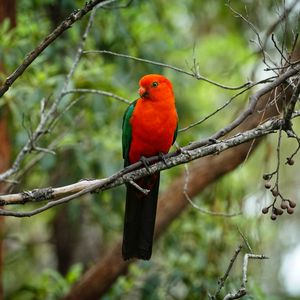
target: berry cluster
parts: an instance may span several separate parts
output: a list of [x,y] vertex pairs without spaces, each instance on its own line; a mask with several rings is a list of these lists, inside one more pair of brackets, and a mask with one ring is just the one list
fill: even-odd
[[[274,198],[273,203],[268,206],[263,208],[262,211],[263,214],[267,214],[271,211],[271,220],[276,220],[278,216],[282,215],[285,209],[288,214],[292,214],[294,213],[294,209],[296,206],[296,202],[292,200],[284,198],[279,191],[277,183],[273,188],[271,188],[272,186],[270,181],[272,177],[274,174],[270,173],[272,174],[264,174],[262,179],[266,180],[265,184],[265,188],[270,190],[271,193]],[[280,197],[281,201],[280,207],[276,207],[275,205],[277,201],[278,197],[279,199]]]

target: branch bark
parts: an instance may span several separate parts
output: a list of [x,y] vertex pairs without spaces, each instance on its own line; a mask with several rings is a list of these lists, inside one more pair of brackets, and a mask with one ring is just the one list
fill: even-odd
[[70,185],[57,188],[50,187],[28,191],[17,194],[0,195],[0,205],[24,204],[30,202],[50,201],[46,205],[29,212],[21,212],[5,210],[0,210],[0,215],[20,217],[29,217],[40,213],[59,204],[65,203],[91,192],[98,192],[106,190],[140,178],[150,173],[152,174],[158,171],[171,168],[177,165],[190,162],[199,158],[222,153],[226,150],[259,138],[272,132],[282,127],[284,120],[280,119],[272,119],[251,130],[241,133],[236,134],[235,136],[223,141],[216,142],[215,144],[205,146],[191,150],[186,150],[187,147],[183,148],[181,153],[173,153],[172,157],[166,158],[164,162],[159,161],[146,168],[139,169],[127,172],[141,163],[137,163],[105,179],[83,180]]

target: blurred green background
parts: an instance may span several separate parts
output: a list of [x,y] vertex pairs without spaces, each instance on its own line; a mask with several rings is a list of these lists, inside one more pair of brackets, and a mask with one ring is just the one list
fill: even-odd
[[[192,201],[204,209],[225,212],[243,212],[242,215],[231,218],[210,216],[202,213],[190,206],[169,228],[155,245],[151,261],[132,264],[127,275],[119,277],[103,299],[207,299],[208,292],[216,291],[218,278],[223,275],[235,249],[241,242],[240,230],[247,238],[255,253],[263,253],[271,258],[266,261],[251,261],[249,267],[248,295],[243,299],[300,299],[300,266],[296,267],[300,260],[299,221],[299,208],[292,216],[284,215],[275,222],[261,214],[261,208],[272,200],[265,188],[262,174],[275,170],[277,135],[266,138],[257,151],[237,169],[211,185]],[[170,64],[190,71],[195,56],[202,75],[229,86],[237,86],[246,82],[272,76],[271,72],[265,72],[255,35],[250,26],[230,10],[226,1],[182,0],[155,0],[151,1],[133,0],[129,7],[121,9],[98,9],[93,26],[86,42],[85,50],[109,50]],[[123,232],[124,186],[100,193],[86,196],[28,219],[6,218],[4,276],[5,299],[19,300],[36,299],[60,299],[81,276],[90,267],[111,247]],[[39,145],[45,147],[55,140],[56,155],[47,154],[23,176],[14,191],[19,191],[48,186],[60,186],[73,183],[83,178],[101,178],[109,176],[122,168],[121,137],[121,123],[126,104],[104,96],[85,94],[61,117],[51,133],[42,138]],[[138,79],[146,73],[162,73],[173,82],[181,128],[205,117],[236,94],[169,69],[104,54],[85,54],[81,59],[69,87],[105,90],[131,100],[137,99]],[[74,59],[77,47],[88,20],[86,16],[54,42],[27,70],[0,101],[0,105],[8,104],[10,112],[10,132],[14,158],[28,138],[28,132],[38,125],[41,99],[55,100]],[[58,0],[17,0],[17,27],[10,30],[8,21],[0,25],[0,56],[7,73],[0,75],[1,81],[19,65],[26,53],[32,50],[51,31],[76,8],[81,8],[86,1]],[[231,1],[232,7],[244,15],[255,27],[262,37],[283,11],[293,1],[243,1]],[[232,102],[225,110],[198,126],[178,135],[177,141],[182,146],[206,136],[225,126],[247,103],[247,93]],[[298,146],[284,137],[281,170],[281,191],[296,201],[299,193],[297,155],[294,167],[284,166],[285,158]],[[289,50],[293,35],[299,28],[299,4],[285,21],[274,31],[279,44],[283,42]],[[241,258],[236,264],[223,293],[240,287],[243,264]],[[162,173],[161,193],[175,177],[185,169],[182,165]],[[269,56],[280,64],[280,56],[269,39],[266,48]],[[78,99],[78,94],[65,96],[59,107],[60,113],[71,102]],[[34,151],[24,160],[23,165],[35,157]],[[26,205],[17,209],[30,209],[35,207]]]

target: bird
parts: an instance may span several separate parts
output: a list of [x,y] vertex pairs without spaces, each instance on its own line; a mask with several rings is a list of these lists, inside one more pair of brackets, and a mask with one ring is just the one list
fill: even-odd
[[[139,93],[140,97],[129,105],[123,116],[122,129],[122,146],[124,163],[124,167],[128,166],[139,161],[143,161],[147,169],[147,158],[157,155],[163,158],[165,163],[164,155],[168,153],[176,138],[178,129],[178,117],[175,102],[175,98],[172,84],[169,79],[159,74],[149,74],[142,77],[139,82]],[[160,172],[147,175],[135,181],[134,184],[126,183],[126,197],[122,251],[122,255],[124,260],[136,258],[146,260],[151,259],[159,186],[160,176]],[[141,189],[148,190],[146,195]]]

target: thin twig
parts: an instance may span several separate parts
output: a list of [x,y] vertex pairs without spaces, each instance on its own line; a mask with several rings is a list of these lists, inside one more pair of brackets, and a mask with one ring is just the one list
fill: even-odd
[[131,101],[127,99],[110,92],[105,91],[101,90],[91,89],[69,89],[63,93],[63,96],[70,94],[77,93],[90,93],[105,96],[113,98],[119,101],[130,105]]
[[292,116],[295,109],[295,106],[299,98],[300,90],[300,78],[299,78],[292,96],[291,99],[288,104],[286,112],[284,117],[285,119],[285,129],[289,129],[291,126],[291,120],[290,122]]
[[[272,41],[274,45],[274,46],[280,54],[282,60],[283,59],[287,65],[288,63],[289,65],[289,62],[285,56],[282,50],[282,49],[279,48],[276,41],[275,40],[275,36],[273,33],[271,36]],[[283,65],[283,62],[281,62],[281,65]]]
[[199,80],[205,81],[214,85],[221,88],[229,90],[238,90],[246,87],[252,84],[250,83],[252,82],[246,82],[246,83],[239,86],[234,87],[228,86],[218,83],[203,76],[199,74],[194,72],[190,72],[175,66],[155,61],[147,59],[140,58],[125,54],[118,53],[110,51],[104,50],[88,50],[83,52],[83,54],[107,54],[115,56],[129,59],[158,66],[171,69],[180,73],[190,76]]
[[140,191],[145,195],[147,195],[150,191],[150,190],[142,188],[142,187],[137,184],[137,183],[132,180],[128,182],[138,190]]
[[297,74],[300,70],[300,63],[292,69],[286,71],[286,72],[279,76],[272,82],[268,84],[264,87],[255,93],[250,96],[249,101],[249,105],[237,118],[224,128],[220,130],[211,136],[207,138],[197,142],[191,143],[186,149],[192,149],[206,144],[211,143],[212,140],[216,140],[225,135],[234,129],[239,125],[254,112],[255,107],[260,97],[261,97],[277,87],[284,82],[289,78]]
[[41,110],[40,121],[33,133],[30,133],[28,140],[16,157],[11,167],[0,175],[0,181],[4,181],[18,171],[23,160],[25,156],[33,150],[38,148],[36,144],[42,136],[49,132],[51,126],[59,116],[57,112],[58,107],[64,95],[67,90],[69,83],[72,77],[79,62],[88,33],[90,31],[95,14],[95,10],[93,10],[90,16],[89,21],[83,34],[78,46],[73,63],[68,74],[67,75],[62,88],[59,94],[55,100],[52,104],[48,111],[46,111],[44,98],[41,103]]
[[[284,129],[288,136],[296,139],[298,143],[298,146],[295,152],[287,158],[286,164],[293,164],[292,160],[295,154],[299,151],[300,147],[300,139],[294,131],[292,127],[292,123],[291,118],[293,115],[296,103],[298,100],[300,92],[300,80],[299,78],[290,100],[287,105],[287,109],[284,115],[283,122],[279,129],[278,136],[278,140],[276,150],[276,167],[274,171],[264,175],[268,183],[271,193],[273,197],[273,201],[267,206],[263,208],[262,212],[265,213],[271,212],[271,219],[276,220],[278,216],[283,214],[282,208],[286,207],[288,213],[293,213],[293,208],[290,204],[287,205],[283,202],[290,203],[290,201],[284,197],[280,191],[280,184],[279,186],[280,178],[281,149],[282,133]],[[278,198],[281,199],[281,208],[277,208],[276,205]],[[273,187],[271,187],[270,181],[275,174],[275,181]]]
[[256,254],[248,253],[244,255],[243,268],[242,282],[241,286],[237,292],[231,292],[226,295],[223,299],[224,300],[230,300],[239,299],[245,296],[247,293],[246,287],[248,279],[247,280],[248,266],[249,259],[268,259],[268,257],[262,254]]
[[263,255],[259,255],[251,253],[248,253],[244,255],[243,270],[242,283],[241,288],[242,288],[246,289],[247,279],[247,273],[248,263],[248,259],[259,259],[261,260],[268,259],[270,258],[266,256],[262,254]]
[[261,84],[271,82],[269,81],[275,78],[274,76],[271,77],[267,78],[262,80],[255,83],[253,83],[232,97],[222,105],[219,107],[214,111],[208,115],[198,121],[191,124],[185,127],[178,130],[178,132],[183,132],[188,130],[192,128],[201,124],[206,121],[210,118],[215,115],[226,107],[231,104],[234,99],[241,95],[255,86]]
[[87,2],[83,8],[79,10],[76,10],[69,15],[66,20],[65,20],[52,32],[39,44],[36,48],[26,55],[23,61],[13,73],[8,77],[0,88],[0,97],[4,95],[11,86],[23,73],[36,58],[55,40],[65,31],[71,27],[75,22],[79,20],[90,11],[97,5],[99,4],[98,8],[99,7],[104,6],[108,4],[117,1],[115,0],[92,0]]
[[[247,281],[247,277],[248,265],[249,259],[258,259],[262,260],[264,259],[268,259],[268,257],[264,255],[260,255],[249,253],[248,253],[244,255],[244,257],[242,269],[242,282],[240,288],[235,292],[231,292],[227,293],[224,297],[223,300],[230,300],[239,299],[246,295],[247,293],[246,287]],[[214,295],[209,295],[209,300],[214,300],[218,299],[220,293],[222,288],[223,288],[227,279],[238,256],[241,251],[243,246],[239,245],[235,251],[231,259],[224,275],[218,282],[218,287]]]
[[213,216],[230,217],[234,217],[242,214],[242,212],[233,213],[229,213],[217,212],[207,210],[200,207],[196,204],[193,201],[190,197],[188,193],[189,172],[188,166],[187,164],[184,165],[185,169],[185,178],[183,190],[183,193],[185,197],[190,203],[192,206],[202,213],[207,214]]
[[270,25],[265,34],[265,38],[264,45],[265,45],[267,38],[274,32],[277,27],[277,26],[281,24],[283,20],[287,19],[287,18],[291,12],[292,12],[296,5],[297,4],[299,3],[299,0],[294,0],[289,7],[284,9],[283,13]]
[[250,252],[251,253],[253,253],[252,249],[247,238],[246,237],[242,232],[238,226],[237,225],[237,229],[243,240],[245,244]]
[[[263,56],[263,61],[267,67],[270,67],[267,62],[266,60],[266,56],[268,56],[269,60],[275,65],[271,58],[264,49],[264,45],[261,38],[259,33],[255,26],[251,22],[248,18],[245,17],[240,13],[234,9],[233,8],[231,5],[227,4],[226,6],[236,15],[242,19],[250,28],[253,31],[257,38],[257,43]],[[251,41],[254,42],[256,41]]]
[[101,7],[104,9],[109,9],[109,10],[113,9],[117,9],[126,8],[130,6],[132,4],[133,0],[129,0],[128,2],[122,5],[109,5]]
[[220,293],[222,288],[223,288],[231,270],[233,266],[233,265],[237,258],[243,247],[242,245],[239,245],[236,249],[231,259],[230,258],[230,262],[223,277],[222,276],[218,282],[218,288],[215,294],[212,299],[212,300],[217,299]]

